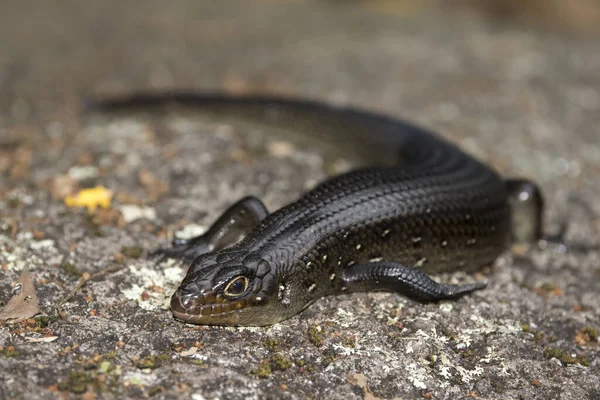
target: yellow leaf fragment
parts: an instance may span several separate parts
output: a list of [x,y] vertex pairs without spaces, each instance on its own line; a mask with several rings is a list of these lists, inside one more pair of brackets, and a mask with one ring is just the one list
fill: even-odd
[[75,196],[67,196],[64,200],[66,207],[84,207],[88,208],[88,211],[93,211],[98,207],[105,208],[105,209],[110,207],[113,194],[111,190],[101,186],[98,186],[94,188],[80,190]]

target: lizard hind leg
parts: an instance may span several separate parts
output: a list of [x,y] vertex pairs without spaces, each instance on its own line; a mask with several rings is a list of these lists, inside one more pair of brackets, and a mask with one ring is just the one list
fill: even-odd
[[425,302],[456,298],[466,294],[486,287],[488,283],[480,282],[458,285],[437,283],[426,274],[416,269],[408,267],[400,263],[383,261],[371,263],[354,265],[346,269],[342,276],[343,285],[350,291],[356,292],[361,291],[383,290],[396,292],[418,301]]

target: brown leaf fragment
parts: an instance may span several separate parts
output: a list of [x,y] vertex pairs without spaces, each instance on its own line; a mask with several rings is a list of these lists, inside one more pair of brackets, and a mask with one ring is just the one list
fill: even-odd
[[167,192],[168,192],[169,187],[167,182],[160,179],[148,170],[146,169],[141,169],[138,173],[138,179],[139,183],[143,185],[150,198],[154,201],[160,198],[160,196]]
[[39,302],[35,290],[31,274],[25,268],[18,279],[12,290],[13,295],[0,313],[0,320],[6,320],[7,324],[18,323],[34,316],[40,312],[39,307]]
[[26,341],[29,343],[46,343],[56,341],[54,340],[58,339],[58,336],[48,336],[46,337],[26,338]]
[[347,376],[347,382],[351,384],[357,386],[363,390],[364,400],[382,400],[382,398],[376,396],[369,390],[367,377],[361,373],[357,373]]
[[77,190],[77,181],[73,178],[67,175],[60,175],[53,178],[51,185],[51,191],[52,197],[56,200],[65,198],[69,196],[73,196]]

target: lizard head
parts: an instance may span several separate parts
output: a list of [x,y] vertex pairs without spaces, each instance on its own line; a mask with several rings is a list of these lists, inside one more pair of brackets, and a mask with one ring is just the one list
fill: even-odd
[[192,264],[180,286],[171,299],[171,307],[174,317],[189,323],[211,325],[252,325],[256,326],[272,324],[282,319],[272,310],[273,298],[277,298],[277,285],[273,270],[269,262],[263,259],[248,255],[244,252],[227,249],[217,252],[204,254],[196,259]]

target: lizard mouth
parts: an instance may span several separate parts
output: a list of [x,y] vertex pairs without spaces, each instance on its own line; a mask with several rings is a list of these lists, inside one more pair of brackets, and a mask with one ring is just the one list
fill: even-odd
[[178,291],[172,296],[170,304],[174,317],[188,323],[212,325],[233,325],[239,318],[240,312],[250,304],[246,299],[237,299],[232,301],[215,292],[206,292],[202,294],[183,294]]

